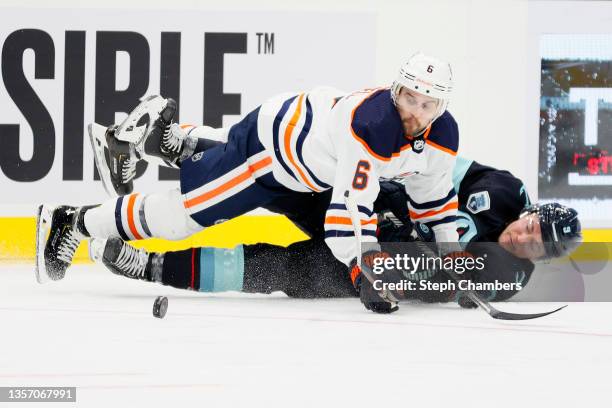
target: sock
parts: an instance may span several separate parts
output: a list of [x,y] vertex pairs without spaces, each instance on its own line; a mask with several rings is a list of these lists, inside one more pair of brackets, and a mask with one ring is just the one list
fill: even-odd
[[243,286],[244,272],[244,259],[243,246],[240,245],[232,249],[206,248],[200,248],[200,274],[199,291],[206,292],[241,291]]
[[205,292],[242,291],[244,272],[244,254],[242,244],[232,249],[225,249],[204,247],[166,253],[163,258],[163,268],[161,278],[163,284],[178,288],[195,290]]
[[101,238],[120,237],[124,240],[139,240],[154,237],[176,240],[185,238],[204,228],[195,222],[185,210],[182,196],[177,188],[166,192],[143,195],[136,193],[110,200],[94,208],[88,209],[83,216],[83,227],[91,237]]
[[119,237],[126,241],[149,238],[153,236],[149,228],[144,215],[144,200],[145,196],[136,193],[110,200],[94,208],[87,210],[83,215],[83,228],[87,231],[90,236],[98,238]]

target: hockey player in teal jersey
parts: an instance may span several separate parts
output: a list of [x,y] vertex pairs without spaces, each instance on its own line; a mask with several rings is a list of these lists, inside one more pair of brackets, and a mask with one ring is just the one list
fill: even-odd
[[[334,259],[323,241],[323,222],[326,203],[323,196],[311,195],[293,206],[295,213],[287,216],[310,235],[312,239],[283,247],[269,244],[241,245],[232,249],[194,248],[182,251],[149,254],[117,239],[92,242],[92,255],[116,274],[177,287],[205,292],[215,292],[229,290],[259,293],[282,291],[290,296],[308,298],[358,296],[357,291],[348,276],[346,266]],[[523,286],[528,283],[534,268],[533,261],[567,255],[577,246],[581,238],[580,223],[574,210],[557,204],[532,205],[521,180],[506,171],[500,170],[459,157],[452,177],[459,199],[458,232],[462,242],[496,242],[500,245],[486,247],[490,263],[496,266],[471,277],[475,282],[499,282],[512,283],[519,279]],[[384,182],[374,209],[382,215],[378,224],[378,237],[381,242],[402,242],[416,239],[431,240],[433,235],[426,224],[413,224],[408,217],[407,196],[403,185],[395,182]],[[462,306],[473,306],[454,292],[415,291],[406,297],[430,302],[458,300]],[[516,294],[515,289],[481,294],[490,300],[505,300]],[[432,282],[449,279],[443,272],[427,275]]]

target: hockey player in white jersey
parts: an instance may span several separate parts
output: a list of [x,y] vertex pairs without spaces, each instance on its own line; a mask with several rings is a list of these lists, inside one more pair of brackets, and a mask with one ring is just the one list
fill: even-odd
[[[419,53],[411,57],[401,70],[391,88],[372,89],[345,94],[331,88],[318,88],[306,93],[280,95],[266,102],[229,129],[182,126],[171,123],[177,104],[159,97],[148,98],[119,126],[105,129],[102,137],[98,124],[89,128],[97,153],[98,167],[106,164],[100,152],[107,145],[111,156],[109,185],[119,194],[127,194],[98,205],[78,208],[67,206],[52,208],[41,206],[39,213],[37,244],[37,275],[40,281],[62,279],[80,240],[88,237],[105,238],[118,236],[126,240],[151,238],[182,239],[206,227],[230,219],[259,207],[282,211],[283,207],[300,196],[332,189],[332,198],[325,217],[325,240],[335,257],[349,266],[358,256],[355,233],[344,197],[349,193],[358,210],[362,241],[375,243],[376,217],[372,206],[379,192],[379,179],[404,178],[407,185],[410,219],[431,225],[438,242],[456,242],[458,238],[455,222],[457,199],[452,182],[452,171],[458,146],[457,124],[446,110],[452,90],[452,76],[449,64]],[[155,157],[180,167],[180,189],[146,195],[131,193],[135,162]],[[210,143],[210,139],[217,139],[220,145],[195,154],[199,143]],[[153,117],[146,126],[138,126],[144,112]],[[352,273],[355,286],[361,285],[359,273]]]

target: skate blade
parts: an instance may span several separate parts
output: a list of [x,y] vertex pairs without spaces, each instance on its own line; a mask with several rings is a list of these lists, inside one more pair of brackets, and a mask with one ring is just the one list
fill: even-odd
[[[127,118],[119,125],[115,132],[115,137],[119,140],[132,143],[136,146],[136,150],[139,151],[144,138],[150,128],[162,110],[166,106],[167,100],[159,95],[152,95],[143,99],[137,107],[129,113]],[[144,126],[137,126],[137,123],[147,114],[149,118],[148,124]]]
[[88,130],[90,142],[93,151],[95,164],[105,190],[111,198],[117,198],[118,196],[113,186],[110,171],[106,157],[105,152],[107,149],[107,144],[105,135],[107,128],[96,123],[92,123],[88,125]]
[[46,240],[50,230],[52,218],[52,213],[48,206],[42,205],[38,208],[36,232],[36,248],[35,271],[37,281],[39,284],[43,284],[47,283],[51,280],[48,275],[45,262],[44,255]]

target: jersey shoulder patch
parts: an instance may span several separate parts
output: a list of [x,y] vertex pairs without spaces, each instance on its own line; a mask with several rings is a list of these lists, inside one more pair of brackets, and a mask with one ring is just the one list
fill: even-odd
[[530,201],[522,181],[506,170],[499,170],[479,163],[474,161],[469,168],[460,184],[458,193],[460,203],[463,199],[468,204],[472,196],[482,191],[487,191],[490,197],[490,204],[491,208],[490,215],[499,220],[503,224],[510,222],[518,218],[521,212],[526,205]]
[[483,211],[489,210],[491,207],[491,202],[488,190],[477,192],[469,195],[466,205],[466,207],[471,213],[476,214]]
[[383,89],[374,92],[363,100],[353,111],[350,125],[352,134],[364,147],[368,152],[378,159],[388,161],[394,156],[403,150],[410,147],[409,141],[404,136],[402,123],[399,115],[392,101],[389,89]]
[[433,147],[453,155],[456,155],[459,147],[459,133],[457,123],[451,114],[446,110],[440,117],[433,122],[427,136],[427,144]]

